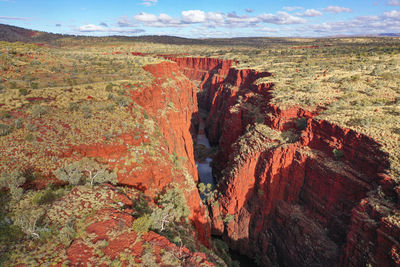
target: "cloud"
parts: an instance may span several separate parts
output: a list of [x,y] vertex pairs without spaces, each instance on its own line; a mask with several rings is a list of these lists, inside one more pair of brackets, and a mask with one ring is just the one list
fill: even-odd
[[61,27],[63,25],[61,24],[56,24],[55,26],[57,27]]
[[102,22],[98,25],[105,27],[108,27],[108,24],[104,23],[106,22]]
[[183,25],[183,23],[179,20],[175,19],[170,16],[166,14],[161,14],[158,16],[151,14],[143,12],[140,13],[134,16],[134,20],[135,20],[144,24],[147,26],[154,27],[179,27]]
[[142,0],[142,3],[141,4],[145,6],[152,6],[156,4],[157,4],[158,0]]
[[87,25],[80,26],[77,30],[80,32],[86,33],[101,32],[107,33],[110,34],[132,34],[143,33],[144,31],[143,29],[139,29],[135,28],[136,29],[128,28],[130,29],[122,28],[110,28],[98,25],[91,24],[87,24]]
[[250,13],[251,13],[255,10],[248,8],[247,9],[246,7],[245,12]]
[[[133,17],[134,21],[152,27],[184,27],[193,24],[199,24],[206,27],[211,28],[223,27],[228,28],[238,28],[251,27],[263,23],[275,24],[279,25],[286,24],[295,24],[306,23],[305,19],[298,16],[292,15],[285,12],[278,12],[275,14],[262,14],[257,16],[239,15],[235,12],[226,13],[220,12],[205,12],[201,10],[189,10],[185,11],[182,11],[180,18],[174,18],[166,14],[155,15],[144,12],[139,13]],[[124,18],[124,24],[118,23],[121,27],[127,24],[131,24],[135,23],[127,18]],[[121,17],[119,21],[121,23]]]
[[299,6],[287,6],[283,7],[283,10],[290,11],[300,10],[304,10],[304,8]]
[[319,11],[314,9],[307,9],[305,12],[301,13],[297,13],[295,14],[299,16],[312,17],[321,16],[322,14],[323,13]]
[[396,33],[400,32],[400,11],[396,10],[391,10],[393,11],[384,12],[380,15],[376,16],[359,16],[347,21],[325,22],[320,24],[316,24],[298,27],[296,30],[299,35],[326,35],[364,35],[369,34],[392,33]]
[[204,22],[206,18],[206,15],[204,11],[198,10],[190,10],[186,11],[182,11],[182,21],[186,23],[197,23]]
[[257,31],[265,33],[278,33],[279,31],[280,30],[276,28],[262,27],[263,28],[258,28]]
[[303,18],[302,18],[288,14],[287,12],[277,12],[277,14],[276,15],[270,14],[264,14],[259,16],[262,21],[262,22],[274,24],[299,24],[304,23],[307,21]]
[[390,0],[388,3],[388,5],[393,6],[400,6],[400,0]]
[[392,10],[392,11],[385,12],[383,13],[383,17],[393,19],[399,20],[400,22],[400,11],[396,10]]
[[[117,23],[119,27],[135,27],[137,26],[135,22],[131,20],[128,16],[122,16],[119,18],[118,19]],[[103,24],[102,26],[104,26]]]
[[4,16],[0,16],[0,20],[15,20],[26,21],[30,20],[30,18],[22,17],[14,17]]
[[326,12],[337,13],[350,12],[353,11],[349,8],[342,7],[336,6],[329,6],[329,7],[322,9]]

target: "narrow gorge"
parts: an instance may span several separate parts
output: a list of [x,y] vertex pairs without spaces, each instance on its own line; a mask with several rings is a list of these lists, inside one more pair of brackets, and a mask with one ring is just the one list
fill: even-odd
[[[206,226],[203,237],[219,236],[229,244],[230,248],[253,259],[261,266],[395,266],[400,263],[398,251],[399,227],[390,217],[390,211],[398,205],[398,191],[385,171],[388,167],[387,155],[380,150],[380,145],[370,138],[359,133],[316,118],[318,112],[298,108],[282,109],[270,103],[274,87],[272,83],[255,83],[258,79],[270,76],[269,72],[259,72],[255,70],[233,68],[234,61],[209,58],[194,58],[163,56],[177,64],[181,72],[198,86],[197,100],[193,93],[193,102],[199,105],[199,109],[205,111],[205,131],[211,145],[219,147],[211,163],[219,197],[208,207],[211,221],[211,232]],[[194,137],[199,129],[199,118],[196,108],[190,128]],[[203,131],[201,125],[197,143],[205,145]],[[208,172],[207,164],[198,164],[200,172]],[[185,145],[186,153],[192,159],[192,150]],[[151,98],[146,98],[143,104],[149,104]],[[157,73],[164,72],[164,69],[158,68]],[[172,62],[164,65],[173,66]]]

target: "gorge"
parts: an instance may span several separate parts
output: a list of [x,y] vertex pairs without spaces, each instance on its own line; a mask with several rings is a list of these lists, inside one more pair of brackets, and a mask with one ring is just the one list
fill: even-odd
[[388,166],[387,157],[380,149],[380,145],[369,137],[316,118],[318,112],[294,108],[283,110],[269,103],[274,85],[269,83],[255,84],[257,79],[270,76],[270,73],[246,69],[238,70],[232,67],[235,62],[210,58],[180,58],[165,56],[174,61],[189,79],[198,83],[198,106],[208,112],[205,129],[210,143],[219,147],[212,164],[219,195],[216,204],[209,206],[213,235],[220,236],[235,250],[254,259],[262,266],[381,266],[395,266],[398,262],[398,226],[390,220],[390,214],[397,204],[398,194],[385,171]]

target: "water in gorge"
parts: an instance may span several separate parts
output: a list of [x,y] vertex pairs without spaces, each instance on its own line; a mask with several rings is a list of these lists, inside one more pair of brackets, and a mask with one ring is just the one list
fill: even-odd
[[[212,160],[210,157],[206,157],[205,160],[201,160],[201,161],[197,160],[196,163],[198,171],[200,183],[204,183],[205,185],[210,184],[215,185],[215,183],[212,174],[212,169],[210,165],[210,164]],[[198,130],[197,141],[197,145],[201,145],[205,147],[206,149],[210,149],[211,147],[204,130],[205,126],[204,119],[200,118],[199,131]]]

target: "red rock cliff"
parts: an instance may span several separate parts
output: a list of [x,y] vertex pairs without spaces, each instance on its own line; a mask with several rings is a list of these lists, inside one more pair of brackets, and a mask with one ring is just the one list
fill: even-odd
[[[206,130],[211,143],[219,144],[219,151],[213,162],[216,175],[219,180],[219,190],[222,195],[218,200],[219,205],[212,205],[213,234],[222,235],[232,248],[243,254],[256,258],[265,265],[302,266],[364,266],[370,264],[374,266],[397,266],[400,262],[399,227],[393,217],[398,211],[398,196],[393,179],[383,174],[388,166],[387,155],[380,150],[380,145],[368,137],[325,121],[313,119],[315,113],[296,108],[282,110],[270,104],[272,84],[255,85],[254,81],[270,74],[265,72],[219,68],[219,64],[211,64],[205,59],[172,59],[183,69],[188,77],[197,80],[201,77],[199,101],[201,107],[209,111]],[[237,139],[246,132],[247,127],[255,122],[264,124],[276,130],[297,132],[300,138],[289,141],[263,140],[269,149],[257,150],[251,140],[239,143]],[[307,118],[307,127],[302,131],[295,128],[295,120],[299,118]],[[343,155],[335,159],[334,149],[340,150]],[[196,69],[196,63],[200,66],[201,74]],[[242,148],[249,148],[249,152]]]

